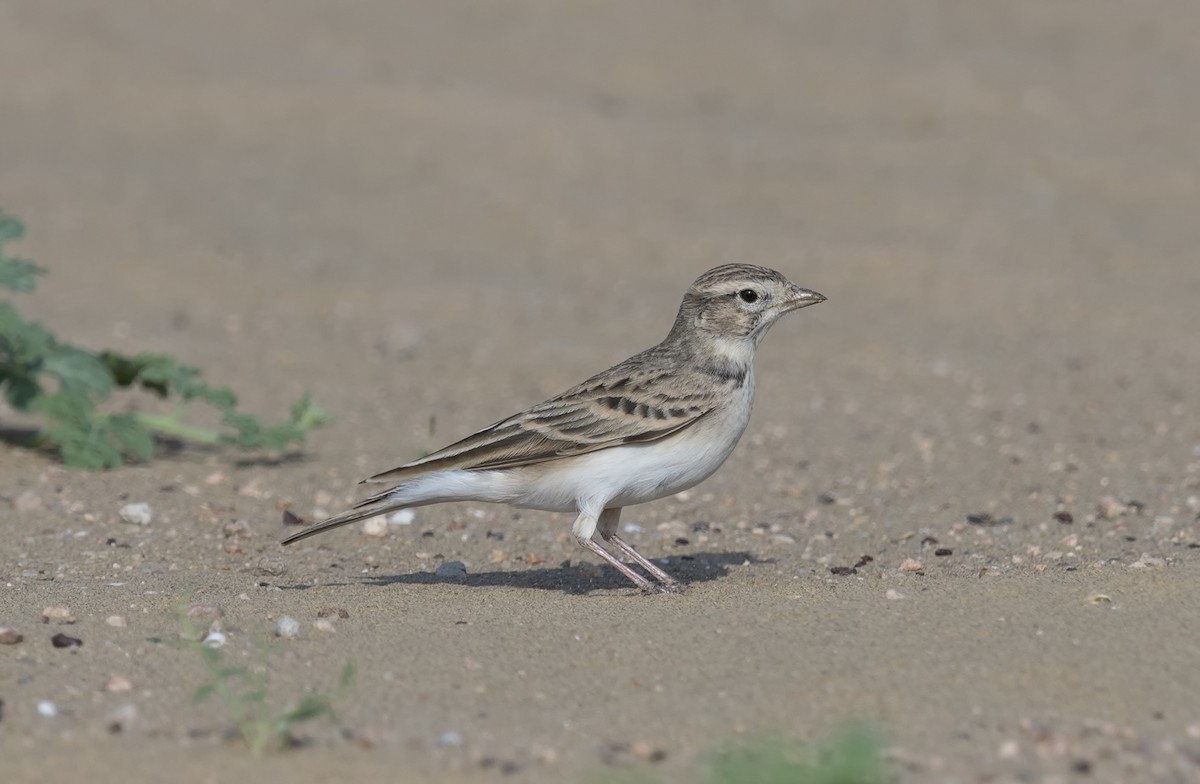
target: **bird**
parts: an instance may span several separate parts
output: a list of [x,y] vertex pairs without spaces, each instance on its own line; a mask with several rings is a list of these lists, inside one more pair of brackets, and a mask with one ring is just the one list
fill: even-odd
[[[795,284],[771,268],[739,263],[718,266],[699,276],[687,290],[666,339],[561,393],[419,459],[361,481],[390,485],[343,512],[283,539],[284,546],[346,524],[400,509],[454,501],[488,502],[576,515],[571,531],[578,544],[612,566],[645,593],[672,593],[687,587],[639,553],[618,534],[621,509],[685,491],[712,475],[733,451],[750,418],[755,388],[753,361],[756,348],[771,326],[786,313],[826,301],[823,295]],[[596,535],[648,575],[640,574],[595,540]]]

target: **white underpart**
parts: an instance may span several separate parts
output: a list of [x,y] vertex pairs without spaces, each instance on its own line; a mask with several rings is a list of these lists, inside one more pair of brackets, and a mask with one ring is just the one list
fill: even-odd
[[397,487],[389,498],[411,506],[466,500],[502,503],[548,511],[581,513],[574,533],[587,539],[594,532],[597,518],[603,510],[648,502],[686,490],[707,478],[720,467],[734,449],[750,418],[754,391],[754,377],[751,369],[743,385],[727,405],[677,434],[651,443],[613,447],[573,457],[516,469],[474,471],[457,469],[437,472],[411,480]]

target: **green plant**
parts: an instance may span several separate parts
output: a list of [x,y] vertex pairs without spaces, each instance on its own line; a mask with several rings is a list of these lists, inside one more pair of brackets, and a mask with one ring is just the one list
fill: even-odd
[[846,730],[829,742],[815,749],[807,749],[797,744],[775,739],[764,740],[719,752],[712,757],[709,780],[713,784],[881,784],[885,781],[880,754],[880,742],[875,734],[861,726]]
[[[881,745],[878,736],[865,727],[853,725],[825,743],[814,748],[776,738],[758,739],[722,749],[709,756],[707,775],[696,777],[712,784],[883,784],[886,780],[880,752]],[[598,784],[654,784],[655,779],[643,771],[607,771],[607,773],[587,779]]]
[[[66,465],[81,468],[114,468],[126,462],[143,462],[153,458],[156,436],[207,444],[222,444],[245,450],[281,450],[294,443],[302,443],[308,431],[328,421],[327,414],[306,395],[293,404],[287,421],[266,426],[255,417],[238,411],[236,395],[228,388],[212,387],[200,380],[200,371],[168,355],[146,353],[130,356],[111,351],[93,352],[62,341],[40,324],[24,320],[8,299],[0,300],[0,389],[12,409],[44,416],[46,422],[40,440],[57,451]],[[19,220],[0,211],[0,288],[16,293],[32,292],[46,270],[31,262],[5,255],[3,245],[22,236],[25,229]],[[117,387],[137,389],[179,403],[171,413],[103,412],[98,408]],[[187,425],[181,415],[189,403],[205,403],[219,412],[223,430],[213,430]]]
[[293,702],[289,708],[276,711],[269,706],[267,658],[271,649],[265,645],[260,648],[262,659],[256,669],[227,664],[221,649],[202,640],[189,620],[184,617],[184,645],[199,653],[209,677],[193,694],[193,701],[200,702],[216,696],[234,721],[239,735],[253,755],[259,756],[270,750],[285,748],[295,743],[292,728],[299,724],[325,716],[336,720],[333,704],[348,688],[355,675],[355,668],[349,662],[342,668],[336,685],[330,692],[308,694]]

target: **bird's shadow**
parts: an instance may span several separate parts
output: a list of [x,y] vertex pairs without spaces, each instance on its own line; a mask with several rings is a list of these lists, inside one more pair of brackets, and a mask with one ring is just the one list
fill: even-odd
[[[369,576],[362,578],[361,583],[382,586],[401,584],[416,585],[453,584],[476,588],[501,587],[558,591],[572,595],[583,595],[595,591],[634,588],[629,580],[610,566],[587,566],[586,571],[578,566],[565,564],[558,567],[513,571],[492,571],[473,573],[460,577],[441,577],[432,572],[415,572],[404,574]],[[755,564],[767,562],[745,551],[729,552],[705,552],[655,559],[667,572],[685,584],[703,583],[724,577],[732,566],[748,563]],[[302,589],[312,586],[294,585],[289,588]]]

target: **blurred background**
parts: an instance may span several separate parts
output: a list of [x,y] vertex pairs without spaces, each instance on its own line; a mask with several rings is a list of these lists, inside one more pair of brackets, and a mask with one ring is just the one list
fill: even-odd
[[1200,283],[1200,9],[1192,2],[697,2],[679,3],[437,2],[44,2],[8,0],[0,8],[0,205],[27,221],[30,235],[16,251],[47,266],[52,274],[22,306],[81,344],[173,352],[242,392],[248,408],[272,411],[308,388],[347,426],[318,436],[329,455],[384,452],[376,424],[406,450],[441,413],[439,442],[505,415],[661,339],[686,284],[711,265],[739,260],[772,266],[831,300],[778,328],[761,353],[763,425],[805,416],[805,433],[846,466],[907,458],[949,468],[975,456],[984,478],[1025,427],[1051,433],[1039,471],[1089,437],[1132,448],[1120,466],[1182,465],[1198,441],[1194,399]]

